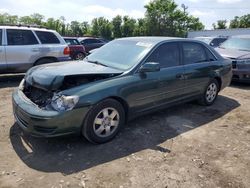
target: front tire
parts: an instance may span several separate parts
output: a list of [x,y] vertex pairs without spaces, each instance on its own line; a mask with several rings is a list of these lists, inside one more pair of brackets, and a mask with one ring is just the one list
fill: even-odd
[[74,60],[82,60],[86,57],[85,56],[83,53],[80,52],[76,54],[75,53]]
[[89,112],[86,117],[83,124],[82,133],[84,137],[88,140],[93,143],[98,143],[98,144],[107,142],[114,138],[121,128],[125,123],[125,114],[123,106],[117,101],[113,99],[107,99],[103,101],[102,101],[94,106]]
[[213,104],[215,101],[218,95],[219,89],[219,85],[217,80],[216,79],[212,79],[214,80],[210,81],[206,88],[205,92],[204,92],[202,97],[199,101],[200,104],[205,106],[209,106]]

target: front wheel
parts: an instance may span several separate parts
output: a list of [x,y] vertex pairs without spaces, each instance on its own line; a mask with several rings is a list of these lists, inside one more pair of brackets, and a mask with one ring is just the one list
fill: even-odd
[[215,79],[214,79],[211,81],[210,82],[206,88],[205,92],[204,92],[202,97],[199,101],[200,104],[207,106],[212,105],[215,101],[218,95],[219,89],[219,85],[217,80]]
[[125,114],[123,106],[117,101],[112,99],[107,99],[103,101],[102,101],[94,106],[89,112],[87,115],[83,124],[82,133],[86,139],[93,143],[104,143],[109,141],[114,138],[124,124],[125,122]]

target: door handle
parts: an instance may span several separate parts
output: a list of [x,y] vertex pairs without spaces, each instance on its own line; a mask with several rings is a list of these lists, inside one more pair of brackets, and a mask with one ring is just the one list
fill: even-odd
[[182,74],[177,74],[176,77],[177,79],[184,80],[185,78],[186,77]]

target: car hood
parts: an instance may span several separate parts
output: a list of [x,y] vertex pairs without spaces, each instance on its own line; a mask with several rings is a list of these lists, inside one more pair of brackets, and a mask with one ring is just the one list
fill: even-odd
[[55,63],[44,65],[37,66],[32,68],[27,72],[25,76],[25,80],[28,84],[42,89],[49,90],[55,90],[59,89],[62,85],[65,78],[65,77],[74,76],[85,76],[90,75],[93,77],[94,75],[98,76],[103,75],[118,75],[124,72],[120,71],[122,70],[115,69],[113,68],[86,62],[87,61],[73,61],[71,62]]
[[248,51],[242,51],[234,49],[228,49],[220,48],[216,48],[217,52],[222,56],[225,58],[236,59],[246,59],[250,58],[250,52]]

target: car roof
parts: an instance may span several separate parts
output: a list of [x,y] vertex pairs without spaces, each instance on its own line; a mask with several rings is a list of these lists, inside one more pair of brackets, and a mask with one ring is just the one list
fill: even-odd
[[241,38],[250,39],[250,35],[235,35],[237,36],[232,36],[232,38]]
[[77,39],[77,37],[62,37],[65,39]]
[[136,37],[120,38],[115,40],[126,40],[139,42],[144,43],[149,43],[153,45],[155,45],[162,42],[175,41],[185,41],[196,42],[204,44],[205,43],[194,39],[189,38],[185,38],[169,37],[153,37],[149,36],[151,37]]
[[52,30],[44,28],[40,28],[29,26],[0,26],[0,29],[14,29],[29,30],[42,31],[57,32],[54,30]]

